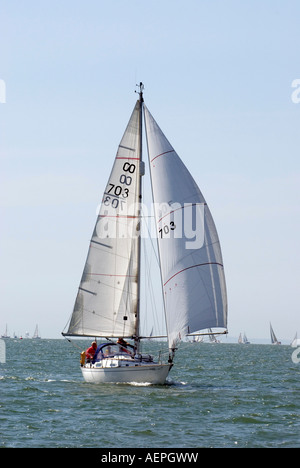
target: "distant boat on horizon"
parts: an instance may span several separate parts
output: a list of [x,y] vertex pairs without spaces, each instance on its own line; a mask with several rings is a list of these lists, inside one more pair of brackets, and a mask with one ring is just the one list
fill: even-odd
[[6,323],[6,327],[5,332],[2,336],[1,334],[1,339],[10,339],[10,336],[8,334],[8,328]]
[[203,341],[203,337],[195,335],[189,337],[192,338],[187,341],[190,343],[203,343],[204,339]]
[[214,333],[213,333],[211,328],[208,329],[209,335],[209,342],[212,343],[218,343],[219,345],[220,341],[220,340],[217,339]]
[[243,336],[242,333],[240,333],[238,341],[239,344],[251,344],[248,339],[245,333],[245,331]]
[[41,339],[41,336],[39,334],[38,325],[36,325],[35,331],[33,335],[32,339]]
[[300,346],[300,339],[298,339],[298,338],[297,331],[294,339],[291,344],[291,347],[296,348]]
[[271,343],[274,345],[281,345],[281,342],[279,342],[275,334],[271,323],[270,324],[270,329],[271,339]]

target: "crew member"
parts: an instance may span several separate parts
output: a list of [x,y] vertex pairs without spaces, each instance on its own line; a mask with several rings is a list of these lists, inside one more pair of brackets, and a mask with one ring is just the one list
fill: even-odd
[[86,351],[86,359],[87,363],[88,363],[92,362],[96,352],[97,348],[97,343],[94,341],[91,345]]
[[131,355],[132,353],[133,352],[127,349],[128,347],[133,348],[133,346],[131,345],[122,338],[119,338],[117,341],[117,343],[120,347],[120,351]]

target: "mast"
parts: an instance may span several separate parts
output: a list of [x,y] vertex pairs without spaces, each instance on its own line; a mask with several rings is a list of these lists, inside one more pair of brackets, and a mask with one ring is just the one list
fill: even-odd
[[139,93],[139,98],[140,107],[139,111],[140,113],[139,120],[139,153],[140,163],[139,186],[139,192],[138,201],[140,205],[139,208],[139,227],[138,250],[138,287],[137,310],[136,324],[135,337],[135,343],[136,351],[139,352],[140,336],[140,308],[141,286],[141,227],[142,215],[141,211],[142,195],[142,178],[144,174],[144,165],[142,157],[142,135],[143,113],[143,101],[144,103],[143,94],[144,86],[142,82],[140,82],[139,86],[139,91],[134,91]]

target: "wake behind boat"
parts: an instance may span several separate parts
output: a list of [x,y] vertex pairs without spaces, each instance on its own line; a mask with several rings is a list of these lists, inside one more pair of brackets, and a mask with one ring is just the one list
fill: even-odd
[[[140,83],[139,97],[119,146],[108,183],[105,190],[96,224],[92,237],[72,316],[64,337],[93,337],[107,340],[96,348],[93,358],[86,360],[82,354],[81,368],[84,379],[88,382],[100,383],[113,382],[147,382],[153,384],[164,384],[173,363],[176,349],[180,341],[186,336],[208,329],[217,328],[214,334],[227,332],[227,300],[222,255],[217,232],[209,209],[203,196],[191,175],[144,104],[142,83]],[[145,123],[160,266],[169,354],[165,361],[141,353],[140,343],[143,338],[140,331],[141,303],[140,297],[141,271],[142,180],[145,173],[145,167],[142,157],[142,138],[143,116]]]

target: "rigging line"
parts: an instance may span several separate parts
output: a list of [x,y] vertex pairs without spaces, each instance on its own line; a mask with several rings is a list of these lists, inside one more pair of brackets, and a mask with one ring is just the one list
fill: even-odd
[[145,293],[147,290],[147,294],[145,294],[145,305],[144,324],[144,329],[149,325],[147,322],[147,318],[151,317],[153,320],[155,328],[159,329],[158,324],[158,317],[156,300],[153,288],[152,278],[151,271],[151,257],[150,259],[151,252],[148,251],[145,241],[143,244],[143,251],[144,267],[143,269],[145,274],[143,275],[144,279],[144,283]]
[[[141,218],[145,220],[143,225],[147,235],[146,239],[151,241],[148,249],[146,242],[143,242],[143,261],[144,265],[143,270],[144,274],[142,275],[143,279],[145,308],[145,312],[143,315],[143,328],[145,329],[149,325],[147,317],[153,322],[154,328],[160,331],[164,329],[160,322],[163,321],[163,312],[158,312],[159,307],[157,303],[159,300],[154,291],[153,277],[151,273],[152,268],[150,264],[154,263],[159,269],[159,261],[157,253],[157,250],[154,245],[153,238],[151,234],[149,224],[146,220],[146,218],[151,218],[155,219],[155,216],[145,215],[144,212],[144,206],[142,206]],[[143,186],[143,198],[144,200],[145,190]],[[146,290],[149,294],[145,294]]]
[[[148,236],[148,239],[150,239],[151,244],[153,252],[155,256],[157,263],[158,267],[160,265],[159,262],[159,260],[156,249],[155,248],[153,242],[153,238],[152,238],[148,223],[144,223],[144,225],[146,225],[147,232]],[[146,216],[145,217],[142,213],[141,217],[142,219],[146,219]],[[147,216],[149,218],[156,218],[153,216]]]
[[148,289],[149,295],[149,299],[146,303],[146,308],[150,307],[152,314],[154,328],[160,331],[164,329],[163,320],[163,310],[159,312],[160,306],[158,305],[159,299],[155,294],[154,289],[154,285],[152,280],[151,269],[152,271],[150,254],[154,255],[153,260],[158,268],[160,268],[160,264],[157,251],[154,244],[153,239],[149,230],[148,224],[146,222],[148,234],[148,239],[150,239],[150,252],[147,251],[146,243],[144,243],[144,257],[146,274],[145,277],[145,288]]
[[67,337],[69,336],[63,333],[61,333],[64,338],[73,346],[81,351],[82,351],[82,347],[80,347],[73,342],[72,341],[72,340]]

